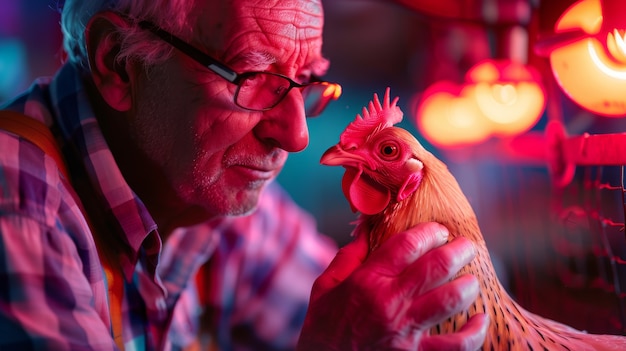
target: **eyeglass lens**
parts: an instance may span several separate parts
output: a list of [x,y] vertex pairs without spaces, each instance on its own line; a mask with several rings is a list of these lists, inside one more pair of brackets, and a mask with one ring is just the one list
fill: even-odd
[[280,76],[268,74],[257,73],[249,76],[240,83],[239,90],[237,96],[237,104],[245,108],[256,110],[265,110],[274,107],[277,103],[281,101],[288,90],[290,86],[290,82]]
[[[267,110],[277,105],[285,96],[288,92],[291,85],[290,81],[283,77],[277,75],[260,73],[256,73],[243,80],[240,84],[237,95],[236,102],[241,107],[253,110]],[[306,116],[311,117],[319,115],[327,105],[329,101],[335,98],[337,87],[331,83],[321,82],[308,85],[302,88],[302,93],[304,100]]]
[[330,101],[337,98],[340,93],[338,85],[332,83],[321,82],[303,87],[302,94],[304,99],[305,109],[305,113],[307,117],[314,117],[319,115],[323,112]]

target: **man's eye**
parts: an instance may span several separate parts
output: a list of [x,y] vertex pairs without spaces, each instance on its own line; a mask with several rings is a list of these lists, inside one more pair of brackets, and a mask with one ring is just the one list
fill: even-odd
[[274,90],[274,94],[277,95],[282,95],[287,88],[288,87],[282,86],[277,86]]

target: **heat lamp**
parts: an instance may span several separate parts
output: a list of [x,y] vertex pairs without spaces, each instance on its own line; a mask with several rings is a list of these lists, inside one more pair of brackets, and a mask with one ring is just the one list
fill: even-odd
[[583,0],[575,3],[564,12],[555,24],[555,34],[538,40],[536,50],[538,54],[548,56],[552,70],[557,82],[567,96],[583,108],[601,116],[614,117],[626,117],[626,0]]
[[422,95],[416,115],[416,123],[423,136],[430,142],[439,147],[453,147],[481,143],[491,137],[509,137],[524,133],[532,128],[540,118],[545,108],[545,93],[539,74],[531,67],[515,61],[487,59],[478,63],[468,70],[463,84],[455,84],[451,82],[437,82],[426,89]]

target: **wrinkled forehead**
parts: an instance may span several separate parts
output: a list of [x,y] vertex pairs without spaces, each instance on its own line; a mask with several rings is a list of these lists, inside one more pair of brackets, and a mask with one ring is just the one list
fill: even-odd
[[[248,50],[265,51],[273,56],[289,61],[289,64],[304,65],[321,58],[323,22],[323,12],[321,0],[226,0],[217,5],[221,1],[209,1],[208,8],[204,9],[207,18],[213,17],[206,22],[200,21],[201,30],[212,43],[207,43],[211,49],[219,53],[227,61],[239,57]],[[220,13],[219,17],[214,15]]]

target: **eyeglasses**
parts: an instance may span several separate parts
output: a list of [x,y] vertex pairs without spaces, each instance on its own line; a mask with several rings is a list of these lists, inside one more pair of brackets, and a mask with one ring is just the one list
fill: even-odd
[[241,108],[253,111],[267,111],[278,105],[293,88],[300,88],[304,101],[306,117],[315,117],[322,113],[330,101],[338,99],[342,92],[341,87],[338,83],[324,81],[312,75],[310,83],[298,83],[286,76],[277,73],[258,71],[254,71],[238,73],[232,69],[193,46],[183,40],[147,21],[140,21],[139,26],[144,29],[148,30],[194,60],[226,80],[238,86],[234,96],[234,103]]

